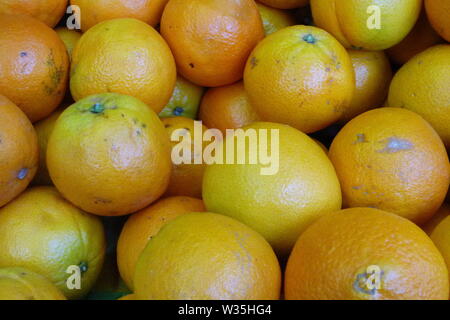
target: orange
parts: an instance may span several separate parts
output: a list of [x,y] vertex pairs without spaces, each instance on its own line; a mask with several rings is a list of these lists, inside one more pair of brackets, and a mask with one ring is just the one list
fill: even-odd
[[358,115],[370,109],[382,106],[386,99],[392,77],[392,70],[388,59],[383,51],[370,51],[348,50],[353,66],[355,72],[356,82],[356,89],[349,105],[345,108],[344,113],[340,121],[346,122]]
[[179,73],[192,82],[198,85],[212,87],[221,86],[233,83],[241,79],[247,57],[256,44],[264,37],[264,31],[260,15],[254,0],[170,0],[164,11],[161,22],[161,33],[171,48],[176,61]]
[[397,44],[406,37],[413,27],[419,16],[422,5],[422,0],[410,0],[406,1],[388,0],[379,1],[377,0],[311,0],[311,7],[314,21],[317,26],[326,30],[332,34],[347,48],[353,47],[371,51],[387,49]]
[[116,300],[136,300],[135,294],[130,294],[126,295]]
[[390,86],[387,105],[391,107],[396,107],[405,108],[419,114],[433,126],[440,136],[447,148],[450,148],[450,92],[448,84],[450,83],[450,44],[433,46],[432,47],[417,55],[406,63],[395,75]]
[[0,94],[0,192],[0,207],[4,206],[8,202],[25,190],[37,171],[38,163],[38,142],[36,133],[32,125],[24,113],[15,105]]
[[146,104],[130,96],[111,93],[89,96],[79,101],[65,110],[58,119],[49,140],[47,148],[47,164],[51,179],[60,192],[70,201],[84,210],[95,214],[109,216],[129,214],[147,206],[163,194],[169,182],[171,167],[169,139],[159,118]]
[[352,208],[330,214],[317,221],[300,236],[289,258],[285,275],[285,297],[290,300],[395,300],[420,300],[449,299],[449,286],[447,270],[442,256],[427,235],[418,227],[406,219],[384,211],[368,208]]
[[258,120],[258,116],[250,103],[242,81],[231,85],[209,89],[204,96],[201,103],[199,113],[199,119],[209,128],[216,128],[225,133],[227,129],[237,129],[249,124]]
[[259,12],[261,16],[264,28],[265,34],[266,36],[275,32],[283,28],[297,24],[294,17],[289,11],[269,7],[260,3],[256,2]]
[[447,0],[425,0],[425,4],[426,12],[431,23],[435,30],[445,39],[450,42],[450,2]]
[[123,228],[118,241],[117,248],[117,259],[120,275],[130,289],[133,289],[133,278],[136,264],[141,253],[149,240],[156,236],[162,227],[180,215],[191,212],[200,212],[205,211],[204,205],[202,201],[198,199],[187,197],[170,197],[158,201],[158,202],[130,216]]
[[305,6],[308,4],[309,0],[257,0],[260,2],[266,5],[270,6],[274,8],[287,9],[291,9]]
[[438,224],[448,216],[450,215],[450,204],[446,203],[444,203],[438,211],[433,215],[431,219],[428,220],[426,224],[422,225],[421,228],[430,236]]
[[450,218],[448,216],[444,219],[435,227],[430,236],[436,246],[439,250],[443,256],[448,268],[450,268]]
[[396,108],[382,108],[369,111],[358,116],[349,122],[337,135],[331,145],[329,156],[334,165],[341,184],[344,206],[351,207],[372,207],[398,214],[418,224],[424,223],[439,209],[446,195],[450,180],[450,169],[448,157],[444,146],[438,135],[422,117],[408,110]]
[[442,41],[441,37],[437,34],[428,21],[425,11],[422,11],[416,24],[409,34],[398,44],[388,49],[386,52],[390,59],[398,65],[402,65],[404,64],[417,54]]
[[67,300],[64,296],[49,280],[38,274],[23,268],[19,268],[0,268],[0,300]]
[[[203,141],[203,134],[207,128],[198,121],[198,128],[201,128],[202,132],[196,130],[195,121],[189,118],[181,117],[163,118],[162,120],[171,141],[172,149],[172,161],[173,167],[169,184],[165,193],[166,196],[188,196],[201,198],[202,192],[202,182],[203,176],[206,166],[203,162],[203,149],[207,143]],[[195,147],[195,139],[199,141],[201,149],[196,151]],[[180,161],[174,161],[176,156]]]
[[[2,251],[0,258],[0,267],[23,267],[46,277],[63,292],[66,297],[74,299],[83,297],[94,284],[102,267],[105,250],[105,237],[101,221],[96,217],[87,214],[69,203],[52,187],[35,187],[28,190],[6,206],[0,209],[0,244]],[[66,273],[71,266],[78,266],[81,276],[80,289],[69,289],[67,283],[73,284],[70,278],[73,273]]]
[[77,43],[81,37],[82,35],[81,33],[75,30],[69,30],[68,28],[64,27],[60,27],[54,30],[58,33],[58,35],[64,43],[65,45],[70,59],[72,56],[72,52]]
[[23,110],[32,122],[43,119],[56,109],[64,97],[67,85],[68,73],[68,55],[64,44],[53,30],[41,22],[29,16],[0,14],[0,68],[1,72],[0,83],[0,93],[7,97]]
[[70,87],[73,98],[77,101],[89,95],[111,92],[131,95],[141,100],[155,111],[159,113],[168,102],[173,92],[176,80],[176,69],[174,60],[169,48],[158,32],[144,22],[134,19],[115,19],[100,23],[85,33],[78,42],[72,54],[72,61]]
[[39,20],[47,25],[52,28],[55,27],[64,15],[68,1],[69,0],[0,0],[0,13],[13,14],[22,14],[31,16]]
[[266,121],[278,122],[290,125],[306,133],[314,132],[326,127],[339,119],[342,114],[344,108],[351,100],[355,86],[354,72],[348,53],[330,34],[318,28],[307,26],[292,26],[280,30],[261,41],[253,51],[248,60],[244,75],[244,84],[251,103],[261,118]]
[[79,6],[81,13],[81,27],[84,32],[102,21],[120,18],[135,18],[154,26],[158,24],[165,6],[168,0],[142,0],[138,1],[134,0],[70,0],[70,4]]
[[[235,142],[246,134],[250,136],[254,135],[254,139],[245,143],[245,154],[234,158],[234,164],[210,164],[206,169],[203,182],[203,200],[208,211],[220,213],[236,219],[251,227],[265,237],[279,255],[283,256],[288,254],[298,237],[310,224],[323,215],[341,208],[341,192],[336,173],[326,154],[316,142],[303,133],[289,126],[273,123],[256,122],[243,128],[243,134],[236,133],[233,137],[228,136],[224,142],[225,146],[233,139]],[[272,155],[272,161],[265,161],[259,156],[253,165],[249,159],[265,152]],[[240,165],[237,161],[245,155],[245,163]],[[227,147],[226,154],[231,151]],[[268,141],[263,137],[264,132]]]
[[277,258],[269,244],[256,232],[235,220],[221,215],[210,213],[188,213],[177,218],[162,228],[158,234],[150,240],[139,258],[134,277],[135,294],[138,299],[145,300],[185,300],[251,300],[278,299],[280,292],[281,273]]

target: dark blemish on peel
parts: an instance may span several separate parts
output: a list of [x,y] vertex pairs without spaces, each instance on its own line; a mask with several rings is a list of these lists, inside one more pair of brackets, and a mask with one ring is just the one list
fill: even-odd
[[308,34],[302,37],[303,41],[304,41],[310,44],[315,44],[317,40],[316,39],[312,34]]
[[164,127],[167,128],[171,127],[171,125],[169,124],[165,124]]
[[356,142],[355,140],[354,144],[361,143],[367,143],[368,141],[367,142],[365,134],[361,133],[359,134],[357,134],[356,137]]
[[18,172],[17,177],[20,180],[24,180],[26,177],[28,173],[29,169],[27,168],[23,168]]
[[20,57],[26,57],[28,55],[27,52],[23,52],[25,51],[21,52],[20,53]]
[[192,63],[191,63],[188,65],[192,68],[195,68],[195,65]]
[[257,66],[259,62],[257,58],[253,56],[250,60],[250,64],[252,69],[256,67]]

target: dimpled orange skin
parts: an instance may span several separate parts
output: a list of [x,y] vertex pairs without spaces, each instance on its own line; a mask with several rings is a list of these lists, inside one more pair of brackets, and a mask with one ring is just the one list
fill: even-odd
[[6,96],[25,112],[32,123],[44,118],[57,108],[66,93],[69,62],[67,52],[63,42],[54,31],[41,22],[29,16],[19,15],[6,15],[0,14],[0,68],[1,72],[0,81],[0,93]]
[[171,48],[177,63],[178,70],[184,77],[198,85],[210,87],[222,86],[233,83],[241,79],[247,57],[256,44],[265,36],[261,18],[255,2],[251,0],[171,0],[165,8],[161,22],[161,33]]
[[330,148],[329,156],[336,170],[341,184],[344,207],[373,207],[395,213],[413,221],[418,224],[424,223],[438,210],[445,198],[449,184],[450,174],[449,160],[444,145],[435,131],[422,117],[408,110],[397,108],[382,108],[369,111],[351,120],[336,136]]
[[[285,295],[288,300],[415,300],[446,300],[449,296],[449,286],[447,270],[442,256],[427,235],[418,227],[406,219],[384,211],[370,208],[351,208],[330,214],[320,219],[303,233],[298,240],[289,258],[285,275]],[[370,290],[367,285],[370,275],[366,269],[370,266],[378,266],[381,272],[380,288]]]
[[432,25],[439,34],[450,43],[450,2],[447,0],[425,0],[425,6],[428,17]]
[[352,99],[348,107],[346,107],[340,121],[346,122],[352,119],[356,116],[370,109],[382,106],[386,99],[392,77],[392,70],[388,59],[383,51],[370,51],[348,50],[355,71],[356,85],[356,89]]
[[256,121],[260,119],[259,118],[249,101],[242,81],[231,85],[209,89],[204,96],[201,103],[199,111],[199,119],[209,128],[216,128],[225,133],[227,129],[237,129]]
[[394,107],[405,108],[419,114],[433,126],[440,136],[447,148],[450,148],[450,92],[449,88],[450,78],[450,44],[434,46],[417,55],[405,64],[395,75],[391,83],[388,97],[387,106]]
[[163,194],[168,184],[171,170],[170,147],[169,140],[162,124],[158,117],[146,104],[131,96],[110,93],[91,96],[79,101],[65,110],[57,121],[49,140],[47,150],[47,166],[53,183],[66,198],[85,211],[100,215],[111,216],[128,214],[144,208],[157,199]]
[[[347,48],[355,47],[370,51],[383,50],[398,44],[411,31],[419,16],[422,5],[422,0],[409,0],[405,1],[391,0],[385,0],[381,1],[373,0],[311,0],[311,8],[315,24],[331,33]],[[378,11],[379,8],[379,27],[375,24]]]
[[156,235],[162,227],[180,215],[191,212],[201,212],[206,210],[202,200],[189,197],[168,197],[160,200],[154,204],[130,216],[122,229],[117,245],[117,261],[119,270],[121,277],[125,282],[129,289],[133,289],[133,278],[136,264],[141,253],[145,247],[148,241]]
[[134,281],[136,299],[149,300],[273,300],[279,298],[281,281],[281,274],[278,261],[271,247],[259,234],[243,224],[228,217],[212,213],[189,213],[180,216],[161,229],[157,236],[150,240],[140,257],[136,269]]
[[144,22],[134,19],[115,19],[99,23],[84,34],[78,42],[72,54],[70,87],[73,98],[77,101],[89,95],[112,92],[131,95],[143,101],[157,113],[161,111],[171,98],[176,82],[176,69],[174,60],[169,48],[158,32]]
[[275,8],[284,9],[290,9],[297,8],[305,6],[309,3],[309,0],[257,0],[260,2],[264,4]]
[[56,26],[63,16],[66,10],[68,0],[0,0],[0,13],[13,14],[22,14],[31,16],[39,20],[47,25],[52,28]]
[[350,103],[355,87],[355,77],[350,58],[346,50],[328,33],[318,28],[307,26],[292,26],[280,30],[261,41],[249,57],[244,74],[244,83],[250,102],[264,121],[278,122],[290,125],[306,133],[317,131],[326,127],[336,121],[341,117],[344,107]]
[[37,170],[39,153],[37,135],[32,125],[27,117],[20,109],[4,96],[0,95],[0,192],[0,207],[5,205],[24,190],[33,178]]
[[[167,196],[188,196],[201,198],[202,192],[202,181],[206,165],[203,161],[203,149],[211,142],[203,141],[203,134],[208,128],[202,124],[202,132],[199,132],[200,136],[196,135],[194,120],[189,118],[179,116],[177,117],[165,118],[161,120],[165,127],[172,145],[172,163],[173,167],[169,184],[164,195]],[[191,156],[186,159],[192,163],[174,163],[174,156],[181,156],[182,151],[178,152],[175,147],[184,141],[188,142],[190,146],[186,148],[191,151]],[[199,139],[202,149],[197,151],[194,143],[195,139]],[[184,136],[189,133],[190,139],[190,143],[179,135]],[[183,130],[180,133],[176,130]],[[175,136],[171,137],[176,131]]]
[[438,224],[448,216],[450,215],[450,204],[446,203],[444,203],[438,211],[433,215],[431,219],[430,219],[423,225],[420,227],[430,236]]

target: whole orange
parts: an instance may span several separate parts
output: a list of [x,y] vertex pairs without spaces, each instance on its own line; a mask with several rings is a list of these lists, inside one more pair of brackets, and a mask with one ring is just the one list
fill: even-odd
[[342,189],[344,206],[351,207],[372,207],[398,214],[419,224],[426,222],[440,207],[446,195],[450,179],[450,169],[448,157],[444,145],[435,131],[422,117],[408,110],[397,108],[382,108],[369,111],[358,116],[345,125],[332,142],[329,155],[338,175]]
[[163,125],[156,114],[145,104],[134,97],[111,93],[89,96],[77,102],[65,110],[58,119],[48,142],[47,151],[47,164],[51,179],[60,192],[70,201],[87,212],[109,216],[129,214],[147,206],[163,194],[169,182],[171,167],[169,139]]
[[285,275],[285,295],[288,300],[378,300],[395,299],[420,300],[449,299],[449,282],[444,259],[428,236],[418,227],[406,219],[384,211],[368,208],[352,208],[330,214],[318,220],[300,236],[289,258]]
[[78,42],[72,54],[70,87],[73,98],[77,101],[90,95],[111,92],[131,95],[141,100],[158,113],[162,110],[169,101],[174,89],[176,80],[176,69],[174,60],[169,48],[157,31],[144,22],[134,19],[114,19],[99,23],[84,34]]
[[29,16],[0,14],[0,93],[7,97],[23,110],[32,122],[43,119],[58,107],[65,94],[67,85],[69,61],[67,52],[63,42],[54,31],[43,23]]
[[69,0],[0,0],[0,13],[15,14],[22,14],[31,16],[39,20],[47,25],[52,28],[55,27],[64,15]]
[[149,240],[153,238],[160,230],[165,225],[180,215],[191,212],[201,212],[206,210],[202,200],[188,197],[171,197],[165,198],[146,208],[130,216],[122,230],[117,245],[117,259],[120,275],[130,289],[133,289],[133,278],[136,264],[141,253]]
[[175,58],[179,72],[187,79],[201,86],[214,87],[233,83],[241,79],[247,57],[256,44],[264,37],[264,31],[260,15],[254,0],[170,0],[164,11],[161,22],[161,33],[171,48]]
[[450,42],[450,2],[447,0],[425,0],[425,4],[426,12],[431,23],[435,30],[445,39]]
[[257,0],[260,2],[264,4],[275,8],[284,9],[291,9],[306,6],[309,2],[309,0]]
[[28,185],[33,178],[38,168],[38,142],[36,133],[32,125],[26,116],[20,109],[4,96],[0,95],[0,192],[0,207],[2,207],[26,189]]
[[349,55],[339,42],[328,33],[318,28],[309,26],[292,26],[280,30],[270,35],[258,44],[249,57],[244,74],[244,83],[250,102],[263,120],[287,124],[307,133],[313,132],[324,128],[336,121],[340,118],[344,109],[350,102],[355,88],[355,80],[354,73]]

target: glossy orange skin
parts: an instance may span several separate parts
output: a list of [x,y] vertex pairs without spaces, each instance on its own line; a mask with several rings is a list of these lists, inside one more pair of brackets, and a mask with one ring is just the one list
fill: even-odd
[[264,4],[275,8],[284,9],[290,9],[297,8],[305,6],[309,3],[309,0],[257,0],[260,2]]
[[134,270],[140,254],[147,244],[148,241],[156,235],[162,227],[180,215],[192,212],[204,212],[205,208],[202,200],[188,197],[181,196],[179,197],[171,197],[162,199],[150,206],[130,216],[122,230],[117,245],[117,261],[120,274],[122,278],[130,289],[133,289],[133,282]]
[[41,21],[47,25],[52,28],[56,26],[63,16],[66,10],[68,0],[0,0],[0,13],[15,14],[22,14],[29,15]]
[[184,77],[198,85],[210,87],[222,86],[233,83],[241,79],[247,57],[256,44],[265,36],[261,18],[256,5],[253,0],[172,0],[166,5],[161,22],[161,33],[168,43],[175,57],[178,70]]
[[446,41],[450,42],[450,2],[447,0],[425,0],[425,6],[428,17],[431,23],[434,28]]
[[23,110],[32,122],[43,119],[58,107],[66,92],[68,75],[69,60],[65,45],[55,32],[43,23],[29,16],[19,15],[8,15],[0,14],[0,93],[7,97]]
[[[315,223],[300,236],[289,258],[285,275],[285,297],[289,300],[399,300],[407,299],[420,300],[449,299],[449,285],[446,265],[442,256],[428,236],[416,225],[405,219],[384,211],[368,208],[351,208],[326,215]],[[367,270],[368,266],[377,266],[381,272],[380,277],[380,287],[371,289],[366,286],[370,276]]]
[[32,125],[27,117],[20,109],[4,96],[0,95],[0,192],[0,207],[5,205],[23,191],[28,185],[35,175],[38,165],[38,142],[36,133]]
[[199,119],[203,121],[203,124],[209,128],[216,128],[225,133],[227,129],[235,129],[240,128],[251,123],[259,120],[257,113],[251,105],[242,82],[239,82],[231,85],[209,89],[204,96],[201,103],[199,111]]

